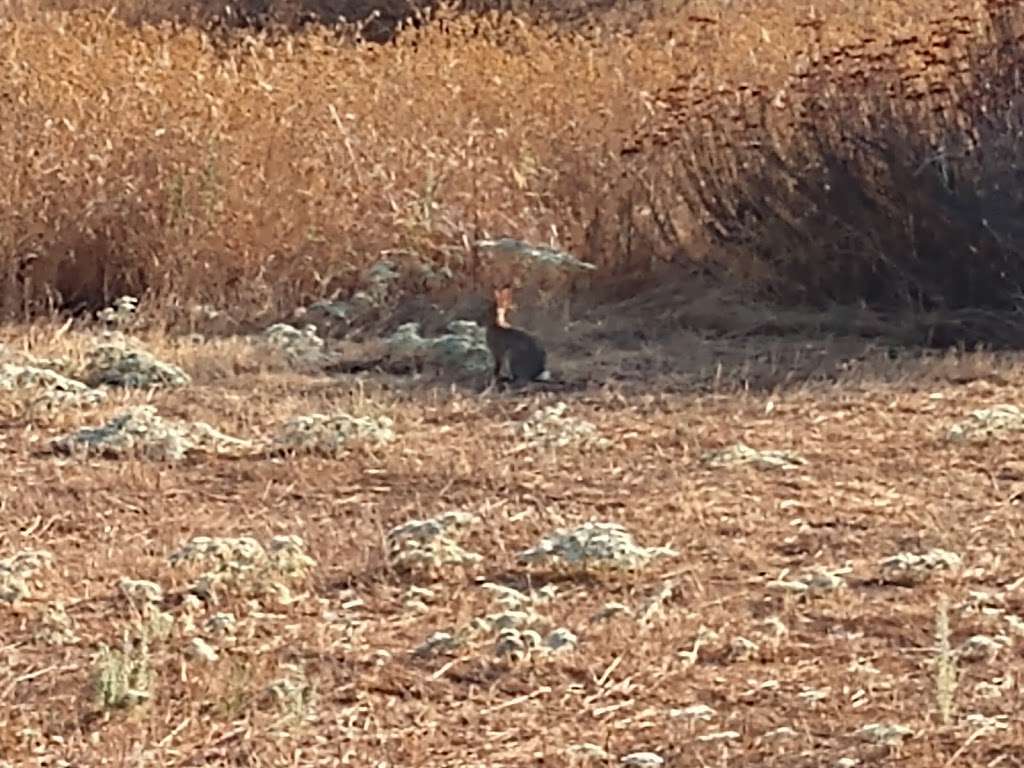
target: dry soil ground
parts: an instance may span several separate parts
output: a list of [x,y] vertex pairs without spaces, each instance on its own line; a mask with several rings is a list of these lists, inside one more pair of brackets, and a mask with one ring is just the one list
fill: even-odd
[[[709,365],[703,387],[640,364],[650,349],[621,357],[624,369],[645,372],[584,390],[481,395],[408,381],[261,370],[228,344],[206,350],[150,339],[151,349],[189,369],[195,383],[181,390],[120,394],[103,407],[26,421],[9,398],[0,439],[0,558],[28,549],[49,549],[55,562],[32,577],[30,597],[0,608],[0,765],[509,766],[614,765],[631,752],[656,752],[668,766],[1019,765],[1024,757],[1020,694],[1023,542],[1018,537],[1024,469],[1014,432],[981,441],[948,442],[945,430],[977,408],[1020,401],[1024,367],[981,355],[914,363],[870,355],[826,380],[785,381],[780,366],[828,357],[828,349],[773,353],[766,344],[757,360],[775,388],[745,389]],[[104,419],[125,404],[149,401],[164,415],[201,419],[232,435],[259,436],[288,416],[339,410],[392,417],[397,440],[332,458],[194,456],[175,464],[41,455],[46,439]],[[169,564],[168,556],[193,536],[253,536],[264,542],[279,534],[301,534],[318,565],[284,597],[245,597],[225,589],[216,603],[190,608],[183,597],[196,572]],[[643,546],[670,546],[679,553],[633,573],[569,572],[517,563],[516,555],[552,531],[590,520],[621,522]],[[149,641],[147,696],[137,706],[103,710],[94,700],[98,650],[147,624],[117,587],[121,576],[154,581],[165,591],[158,609],[176,618],[169,636]],[[576,648],[512,659],[495,655],[495,632],[480,631],[455,649],[412,655],[436,631],[454,632],[503,609],[488,583],[554,594],[534,605],[542,632],[563,626],[579,638]],[[386,559],[385,533],[395,525],[453,510],[479,515],[459,541],[482,561],[418,576],[395,570]],[[530,412],[560,400],[611,443],[604,448],[584,440],[555,448],[528,446],[517,429]],[[958,554],[963,564],[909,586],[884,582],[879,562],[898,553],[923,554],[937,547]],[[789,469],[705,465],[701,455],[736,443],[797,453],[808,463]],[[839,588],[802,593],[771,583],[844,566]],[[77,344],[71,335],[53,343],[50,330],[8,332],[15,343],[30,337],[36,354]],[[938,651],[935,636],[942,595],[948,596],[949,653]],[[206,638],[219,657],[207,663],[184,653],[194,636]],[[216,635],[206,622],[217,613],[235,615],[234,637]],[[956,667],[957,685],[937,684],[937,659]],[[905,736],[885,738],[888,726],[905,726]]]

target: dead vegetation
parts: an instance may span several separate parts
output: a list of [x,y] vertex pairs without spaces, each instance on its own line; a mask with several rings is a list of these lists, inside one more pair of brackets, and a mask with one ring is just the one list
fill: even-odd
[[[586,765],[979,766],[1024,760],[1019,673],[1024,623],[1015,511],[1024,495],[1024,466],[1015,458],[1024,372],[1012,354],[948,350],[910,357],[906,345],[1019,345],[1019,138],[1020,10],[1008,2],[926,3],[760,2],[665,4],[626,25],[522,14],[476,14],[440,7],[385,45],[364,45],[357,27],[323,28],[299,19],[311,3],[265,4],[295,17],[202,27],[171,2],[162,11],[176,22],[150,26],[147,7],[0,3],[0,178],[0,310],[9,318],[48,317],[6,328],[0,364],[0,765]],[[558,388],[482,394],[471,381],[492,367],[472,305],[476,289],[521,281],[526,323],[545,340]],[[49,308],[98,310],[93,318],[50,318]]]
[[164,302],[172,321],[184,321],[193,304],[211,304],[240,318],[279,314],[320,299],[346,298],[363,270],[387,254],[397,263],[407,289],[435,289],[423,267],[451,270],[450,291],[501,273],[500,257],[481,256],[471,244],[480,237],[510,235],[535,243],[571,241],[578,222],[565,188],[570,174],[602,177],[615,158],[599,146],[616,125],[624,129],[643,107],[634,82],[658,83],[658,61],[668,73],[669,52],[637,57],[615,39],[564,39],[545,27],[528,28],[488,16],[475,21],[440,12],[434,25],[408,31],[396,45],[361,48],[321,27],[280,41],[263,32],[226,47],[195,27],[134,27],[97,12],[78,11],[4,22],[0,56],[15,63],[0,75],[5,130],[0,141],[0,165],[5,177],[0,247],[9,279],[2,297],[8,313],[54,304],[98,308],[124,292]]
[[[882,312],[934,313],[935,326],[923,337],[942,345],[956,341],[1018,346],[1021,330],[1014,314],[1020,307],[1020,214],[1024,207],[1017,178],[1022,167],[1021,106],[1016,89],[1023,69],[1024,14],[1019,4],[996,0],[977,4],[949,2],[916,19],[884,3],[878,11],[846,25],[811,8],[789,17],[750,15],[765,40],[789,40],[793,63],[786,72],[773,67],[722,76],[713,68],[688,71],[659,97],[656,116],[627,150],[648,173],[656,229],[672,248],[685,251],[698,232],[713,244],[704,255],[714,266],[786,303],[815,307],[863,305]],[[725,14],[703,20],[709,35],[733,21]]]
[[248,28],[227,37],[181,22],[150,26],[91,9],[49,12],[24,7],[2,22],[0,90],[6,129],[0,140],[0,169],[11,181],[1,193],[0,257],[7,266],[0,307],[10,317],[52,306],[98,309],[125,292],[162,304],[168,324],[190,325],[211,306],[236,323],[282,318],[296,306],[347,300],[369,266],[386,257],[400,277],[384,317],[411,291],[450,309],[457,295],[507,279],[507,257],[476,245],[508,236],[568,249],[599,272],[525,277],[542,302],[651,274],[662,263],[700,266],[706,279],[756,300],[819,311],[865,307],[876,323],[854,321],[847,331],[877,333],[879,325],[901,344],[1018,344],[1020,114],[1014,87],[1020,74],[1021,13],[1016,4],[995,0],[972,4],[951,1],[942,5],[876,3],[868,14],[845,3],[698,3],[663,8],[653,19],[607,25],[529,21],[511,11],[477,14],[439,6],[385,45],[361,44],[355,27]]
[[[139,343],[189,374],[189,384],[142,389],[108,378],[103,399],[8,422],[0,435],[3,516],[0,527],[0,760],[13,765],[95,764],[115,760],[161,765],[201,764],[578,765],[690,765],[695,760],[755,766],[854,765],[899,758],[904,765],[989,765],[996,755],[1020,755],[1018,673],[1024,624],[1015,515],[1024,474],[1011,452],[1020,431],[1011,406],[1024,380],[1019,364],[976,355],[957,363],[975,369],[970,385],[955,380],[945,360],[923,367],[879,361],[829,382],[751,394],[735,369],[708,382],[718,391],[700,396],[669,394],[660,375],[580,392],[480,396],[373,374],[330,379],[284,367],[244,370],[253,345],[241,339],[182,345],[164,336],[144,333]],[[314,413],[355,420],[389,419],[388,440],[331,441],[330,451],[47,452],[49,441],[139,408],[174,422],[202,425],[253,446]],[[101,338],[41,325],[11,331],[10,356],[28,339],[36,365],[61,362],[73,377]],[[29,389],[51,384],[27,380],[0,393],[4,413],[19,412]],[[167,435],[151,423],[131,436],[136,447],[166,445]],[[963,440],[964,422],[986,426]]]

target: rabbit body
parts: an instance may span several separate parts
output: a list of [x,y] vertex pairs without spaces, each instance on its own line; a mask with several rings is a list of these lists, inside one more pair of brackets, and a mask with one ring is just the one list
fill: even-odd
[[511,300],[510,292],[508,288],[495,291],[491,316],[486,329],[486,340],[495,362],[495,380],[500,379],[502,368],[507,363],[513,381],[519,383],[542,379],[546,374],[546,352],[536,338],[522,330],[509,325],[506,318],[507,311],[514,307]]

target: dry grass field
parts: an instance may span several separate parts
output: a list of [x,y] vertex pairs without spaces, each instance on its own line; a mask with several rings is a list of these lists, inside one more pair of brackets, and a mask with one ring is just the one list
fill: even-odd
[[[612,765],[633,752],[655,752],[669,765],[1013,765],[1020,759],[1021,545],[1016,536],[1023,476],[1014,427],[953,441],[947,431],[976,409],[1018,401],[1024,370],[1010,358],[947,355],[916,363],[865,350],[858,363],[767,389],[744,388],[754,370],[691,376],[689,394],[677,391],[685,372],[628,374],[587,390],[480,394],[375,374],[339,377],[289,370],[237,339],[196,346],[142,333],[148,349],[192,375],[185,388],[117,392],[100,405],[27,414],[24,390],[4,393],[2,555],[46,550],[53,556],[26,579],[29,593],[0,608],[0,754],[7,765],[346,765],[439,766]],[[353,444],[334,456],[191,453],[177,462],[50,453],[51,438],[104,421],[133,404],[152,404],[164,418],[203,421],[232,436],[250,439],[273,434],[284,419],[316,412],[392,418],[393,442]],[[517,556],[557,529],[570,530],[589,521],[621,523],[642,547],[670,547],[675,553],[614,572],[593,561],[523,563]],[[171,556],[196,537],[254,537],[259,543],[299,535],[315,565],[267,572],[236,563],[237,575],[197,587],[218,562],[172,562]],[[405,569],[388,531],[455,510],[476,520],[452,531],[447,552],[481,556],[430,569]],[[29,342],[35,355],[72,358],[95,342],[88,334],[40,325],[8,331],[9,354]],[[737,444],[784,452],[790,464],[714,464],[708,455]],[[563,401],[563,418],[590,422],[588,433],[549,424],[548,438],[524,426],[535,412]],[[576,639],[554,651],[545,645],[560,627]],[[828,350],[803,344],[805,358],[822,358]],[[925,563],[939,549],[951,560]],[[882,563],[902,553],[905,566]]]
[[[1024,499],[1021,328],[1024,11],[1010,0],[875,2],[764,0],[661,2],[582,13],[583,1],[503,3],[506,14],[438,6],[388,41],[367,43],[358,24],[323,28],[294,22],[320,1],[265,3],[285,26],[211,23],[221,4],[0,0],[0,620],[0,766],[657,766],[1010,766],[1024,763],[1021,692],[1024,605],[1019,503]],[[513,319],[544,338],[555,381],[518,390],[483,389],[478,299],[512,281],[522,304]],[[479,244],[506,236],[553,249],[524,260]],[[93,314],[126,293],[142,299],[136,314]],[[594,267],[570,271],[542,258],[564,250]],[[277,324],[315,325],[317,339]]]

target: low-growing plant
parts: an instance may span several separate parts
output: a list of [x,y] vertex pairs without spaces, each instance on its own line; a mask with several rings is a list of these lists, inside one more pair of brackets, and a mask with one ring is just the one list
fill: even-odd
[[138,706],[150,700],[153,694],[153,672],[148,641],[144,636],[133,640],[126,631],[120,648],[111,648],[105,644],[101,644],[99,652],[94,662],[91,683],[94,704],[101,712]]

